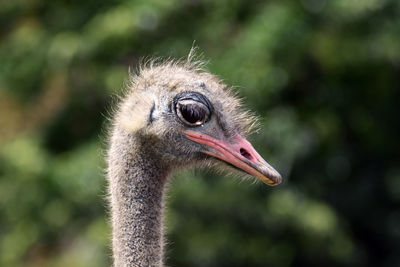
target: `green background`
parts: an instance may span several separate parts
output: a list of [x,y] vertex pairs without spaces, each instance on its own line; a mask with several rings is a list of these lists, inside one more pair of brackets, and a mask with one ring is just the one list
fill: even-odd
[[252,0],[119,1],[90,0],[74,1],[15,0],[0,2],[0,266],[109,266],[111,256],[103,156],[106,145],[107,119],[127,79],[129,67],[134,71],[143,57],[186,58],[194,41],[208,62],[207,69],[221,77],[244,97],[246,106],[258,113],[262,124],[260,132],[250,138],[257,150],[283,174],[284,184],[274,188],[198,170],[181,172],[173,179],[168,199],[166,219],[168,242],[166,263],[171,266],[400,266],[400,127],[399,123],[400,75],[400,2],[395,0],[335,0],[268,1]]

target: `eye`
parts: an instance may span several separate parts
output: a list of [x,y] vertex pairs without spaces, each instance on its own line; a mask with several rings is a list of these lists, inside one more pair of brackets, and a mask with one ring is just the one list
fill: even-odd
[[202,125],[206,122],[208,121],[210,115],[210,111],[208,107],[202,103],[192,99],[185,99],[185,98],[179,100],[176,105],[176,111],[179,118],[185,123],[191,126],[198,126]]

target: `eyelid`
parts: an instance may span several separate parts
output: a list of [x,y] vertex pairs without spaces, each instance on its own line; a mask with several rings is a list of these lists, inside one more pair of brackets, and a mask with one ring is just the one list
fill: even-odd
[[189,104],[193,104],[205,107],[205,109],[209,110],[209,108],[204,104],[203,103],[193,99],[189,98],[182,98],[184,99],[180,99],[177,103],[178,106],[178,104],[180,105],[185,104],[185,105]]
[[211,115],[213,112],[214,111],[213,106],[210,100],[204,95],[200,93],[192,91],[185,91],[178,93],[173,99],[171,105],[172,103],[172,108],[175,108],[178,102],[182,100],[192,100],[202,104],[206,106],[208,109]]

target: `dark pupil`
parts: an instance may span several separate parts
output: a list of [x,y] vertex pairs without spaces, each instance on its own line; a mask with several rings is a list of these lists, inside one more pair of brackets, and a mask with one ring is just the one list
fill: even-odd
[[197,123],[195,122],[203,121],[206,115],[206,111],[198,106],[193,104],[188,104],[186,105],[182,105],[180,108],[181,113],[184,119],[190,123]]

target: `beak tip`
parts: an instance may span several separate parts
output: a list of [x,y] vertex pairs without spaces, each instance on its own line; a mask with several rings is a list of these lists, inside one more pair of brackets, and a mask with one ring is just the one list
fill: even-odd
[[276,186],[282,183],[283,178],[282,178],[281,174],[277,171],[271,166],[266,162],[264,160],[262,168],[260,168],[262,175],[260,180],[267,184],[271,186]]
[[275,179],[275,183],[274,186],[278,185],[282,183],[282,176],[279,174],[278,174]]
[[281,184],[282,182],[282,177],[279,175],[280,176],[276,176],[272,179],[268,179],[268,182],[265,182],[270,186],[277,186]]

